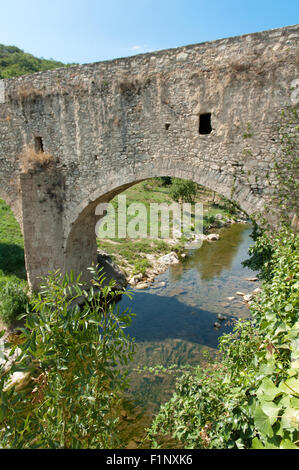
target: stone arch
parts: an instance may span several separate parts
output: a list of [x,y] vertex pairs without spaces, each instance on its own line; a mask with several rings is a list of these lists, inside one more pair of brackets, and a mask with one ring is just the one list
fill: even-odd
[[65,245],[64,252],[65,258],[64,271],[67,272],[73,271],[77,274],[87,272],[86,270],[96,259],[97,248],[95,231],[95,227],[99,217],[95,213],[96,208],[99,203],[109,202],[113,198],[131,186],[140,182],[154,177],[165,176],[176,177],[191,180],[232,200],[237,202],[244,211],[250,216],[258,211],[262,211],[264,203],[263,199],[258,195],[253,194],[249,186],[244,184],[232,176],[216,171],[200,167],[192,167],[186,168],[183,164],[170,167],[159,166],[158,168],[147,166],[143,166],[142,171],[123,174],[119,173],[110,175],[106,184],[97,189],[90,194],[88,198],[83,201],[72,215],[71,221],[65,229]]

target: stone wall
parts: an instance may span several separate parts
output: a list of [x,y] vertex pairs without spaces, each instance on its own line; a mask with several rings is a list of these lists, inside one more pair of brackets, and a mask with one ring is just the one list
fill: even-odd
[[[11,205],[23,229],[25,241],[26,264],[31,286],[38,287],[37,276],[46,274],[49,268],[73,269],[77,272],[84,270],[95,258],[96,249],[94,229],[96,222],[95,208],[99,201],[106,201],[130,185],[147,178],[166,175],[190,179],[237,201],[248,214],[262,212],[276,184],[274,166],[280,152],[279,131],[281,110],[298,102],[298,25],[284,28],[104,62],[77,66],[1,81],[0,120],[0,196]],[[19,156],[25,146],[33,146],[39,143],[56,159],[54,165],[34,173],[21,174]],[[200,115],[211,113],[212,133],[199,134]]]

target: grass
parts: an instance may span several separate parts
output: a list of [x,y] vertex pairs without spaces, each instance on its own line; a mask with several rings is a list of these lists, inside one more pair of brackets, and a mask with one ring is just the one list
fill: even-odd
[[4,201],[0,200],[0,283],[4,280],[12,280],[16,278],[26,281],[26,273],[24,255],[24,242],[20,227],[13,214],[9,206]]
[[24,256],[24,242],[20,227],[13,214],[10,208],[4,201],[0,200],[0,318],[5,324],[10,326],[14,321],[16,317],[21,311],[26,303],[27,279]]

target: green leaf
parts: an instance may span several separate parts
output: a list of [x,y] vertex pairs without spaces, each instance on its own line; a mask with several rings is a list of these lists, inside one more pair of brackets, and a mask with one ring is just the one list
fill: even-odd
[[285,439],[281,442],[280,447],[282,449],[295,449],[299,450],[299,448],[293,443],[289,440],[287,439]]
[[260,406],[256,406],[254,414],[254,421],[257,429],[262,435],[266,436],[273,437],[273,432],[270,419],[268,415],[264,413],[264,412]]
[[256,393],[259,398],[263,400],[266,400],[271,401],[280,393],[281,393],[279,389],[274,384],[270,378],[266,377],[262,380],[262,382]]
[[267,401],[263,402],[262,401],[261,408],[264,412],[270,419],[270,422],[272,426],[276,421],[279,414],[280,407],[275,404],[275,403]]
[[285,429],[290,429],[290,430],[294,429],[298,427],[299,417],[299,410],[294,408],[288,407],[284,412],[281,419],[281,426]]
[[289,394],[295,394],[299,396],[299,381],[297,378],[293,377],[292,377],[281,384],[280,385],[280,390]]
[[252,449],[265,449],[265,447],[261,441],[256,437],[255,437],[252,442]]

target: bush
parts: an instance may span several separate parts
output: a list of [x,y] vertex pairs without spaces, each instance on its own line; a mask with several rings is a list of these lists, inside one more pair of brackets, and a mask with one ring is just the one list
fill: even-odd
[[[32,300],[33,312],[28,315],[18,343],[20,351],[10,371],[6,373],[0,368],[0,448],[115,448],[117,442],[117,417],[115,411],[121,393],[127,385],[125,372],[121,373],[120,368],[132,358],[134,351],[134,343],[124,332],[124,328],[130,324],[132,315],[127,309],[121,313],[115,306],[115,301],[122,292],[114,291],[115,282],[103,287],[104,277],[94,272],[93,286],[89,292],[84,291],[79,281],[67,276],[62,277],[59,272],[53,273],[49,276],[39,295]],[[22,389],[13,386],[7,387],[13,372],[30,373],[31,381]],[[7,348],[13,349],[13,343],[6,343]],[[80,299],[81,307],[75,302]]]
[[273,242],[269,234],[260,232],[258,237],[256,237],[255,244],[249,248],[249,252],[250,258],[242,262],[243,267],[248,267],[253,270],[259,270],[258,278],[265,280],[270,280],[273,273],[273,262],[272,258],[274,251],[274,247]]
[[26,289],[20,282],[16,281],[8,281],[7,283],[3,283],[0,287],[0,318],[7,326],[11,326],[17,319],[21,315],[25,313],[29,308],[29,300],[27,294]]

